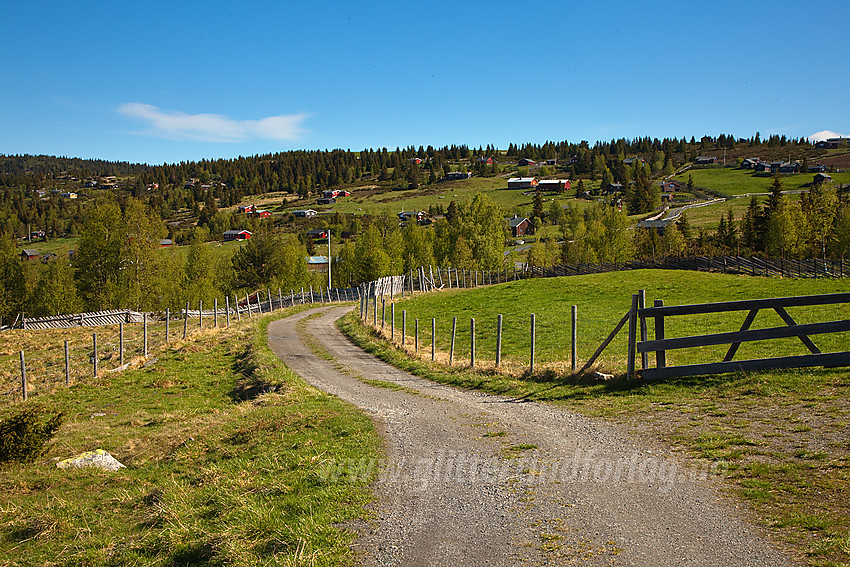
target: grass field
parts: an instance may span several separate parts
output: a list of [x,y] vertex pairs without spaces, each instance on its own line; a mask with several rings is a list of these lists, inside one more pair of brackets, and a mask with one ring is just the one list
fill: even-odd
[[[527,280],[472,290],[445,290],[440,293],[422,295],[396,304],[396,328],[400,330],[402,310],[407,312],[409,334],[416,318],[428,331],[428,342],[430,346],[430,318],[436,317],[438,349],[448,352],[452,317],[459,319],[455,359],[468,360],[470,318],[476,318],[477,361],[485,365],[495,360],[495,324],[498,313],[503,315],[503,360],[508,368],[522,369],[527,366],[530,355],[530,316],[533,311],[536,317],[536,357],[538,363],[559,371],[568,363],[570,347],[570,313],[572,305],[578,305],[578,359],[586,361],[628,310],[632,294],[642,288],[646,289],[648,305],[655,299],[663,299],[666,305],[684,304],[766,297],[802,295],[850,291],[850,282],[842,280],[812,280],[778,279],[680,271],[637,270],[584,276]],[[738,330],[745,313],[670,319],[666,321],[668,337]],[[758,357],[767,351],[788,354],[801,354],[809,352],[797,339],[784,339],[764,344],[760,342],[744,344],[739,351],[739,358]],[[799,323],[820,321],[843,317],[850,318],[850,305],[790,310]],[[602,360],[605,371],[622,372],[625,368],[626,336],[622,332],[607,349]],[[677,351],[669,353],[671,364],[686,363],[709,356],[723,356],[727,347],[719,346],[694,351]],[[825,352],[839,350],[850,338],[847,333],[821,336],[817,341]],[[754,328],[783,325],[777,314],[764,312],[755,319]]]
[[[370,420],[356,409],[310,387],[283,366],[265,345],[266,317],[262,324],[245,322],[225,330],[207,329],[158,353],[158,361],[148,367],[79,382],[25,402],[66,416],[46,457],[32,464],[0,463],[0,565],[188,565],[192,564],[273,565],[334,565],[351,563],[351,534],[338,524],[366,514],[363,505],[369,500],[368,477],[328,482],[327,464],[351,458],[377,458],[380,442]],[[91,469],[61,471],[51,461],[98,448],[104,448],[128,467],[112,474]],[[1,420],[22,406],[18,403],[0,406]]]
[[[709,190],[724,196],[732,196],[753,193],[769,193],[774,178],[771,174],[756,173],[751,170],[732,168],[707,168],[703,169],[691,169],[673,179],[685,184],[691,175],[695,187]],[[808,189],[807,185],[812,182],[814,174],[806,173],[781,175],[784,190],[791,190]],[[850,183],[850,171],[831,174],[836,185]]]
[[[341,322],[341,328],[361,346],[396,365],[436,381],[520,398],[555,403],[586,414],[616,420],[639,437],[657,438],[694,459],[723,463],[731,492],[749,503],[753,519],[810,565],[835,566],[850,565],[850,445],[845,434],[850,423],[850,373],[845,369],[810,369],[695,377],[648,383],[619,381],[579,383],[565,376],[569,349],[569,308],[573,303],[579,305],[579,358],[585,360],[627,310],[630,294],[645,287],[648,299],[664,298],[665,305],[847,291],[850,283],[828,280],[788,280],[663,271],[639,271],[510,283],[468,291],[446,291],[419,296],[397,304],[397,331],[400,326],[400,309],[408,310],[408,330],[414,318],[420,318],[420,356],[413,356],[410,339],[404,351],[358,321],[356,314]],[[430,362],[430,317],[438,317],[439,345],[444,349],[452,315],[458,315],[460,357],[450,369],[444,352],[435,364]],[[744,313],[737,318],[686,318],[675,327],[667,326],[667,336],[738,329]],[[549,363],[533,376],[522,375],[528,363],[528,313],[537,312],[539,356]],[[807,352],[796,339],[769,345],[755,342],[735,358],[770,356],[778,352],[800,354]],[[494,373],[492,365],[495,317],[499,312],[505,315],[504,350],[509,359],[507,373]],[[792,311],[798,322],[850,318],[846,306],[809,312]],[[476,316],[480,370],[473,371],[468,368],[468,330],[470,316]],[[624,337],[613,342],[603,365],[607,369],[621,372],[626,357]],[[850,342],[845,334],[812,338],[824,351],[845,350]],[[719,352],[679,353],[677,362],[708,361]],[[753,326],[782,325],[777,316],[761,313]]]

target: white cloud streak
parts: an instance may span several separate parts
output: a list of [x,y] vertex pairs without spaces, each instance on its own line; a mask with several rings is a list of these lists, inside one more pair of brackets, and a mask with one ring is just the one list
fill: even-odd
[[120,113],[149,123],[150,128],[140,134],[180,141],[231,142],[242,142],[254,139],[266,139],[282,141],[297,141],[303,132],[301,126],[307,117],[306,114],[281,115],[268,117],[257,120],[236,120],[226,116],[217,114],[187,114],[177,111],[164,111],[153,105],[135,102],[120,105],[116,110]]
[[846,137],[845,135],[841,134],[828,130],[817,132],[809,136],[808,137],[808,141],[813,142],[823,141],[829,138],[833,138]]

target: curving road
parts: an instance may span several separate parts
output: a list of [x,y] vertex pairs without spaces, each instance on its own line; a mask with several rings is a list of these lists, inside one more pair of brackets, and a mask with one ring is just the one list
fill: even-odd
[[[334,325],[350,307],[322,307],[273,322],[268,329],[269,346],[286,364],[310,383],[366,410],[384,434],[387,459],[381,463],[339,463],[329,469],[327,482],[379,466],[374,521],[356,526],[358,555],[363,565],[586,565],[767,566],[796,565],[792,559],[771,545],[734,504],[720,495],[716,471],[683,464],[663,449],[629,436],[620,427],[550,406],[437,385],[390,366],[352,345]],[[318,311],[323,314],[307,323],[308,334],[327,352],[322,358],[309,349],[299,331],[298,321]]]

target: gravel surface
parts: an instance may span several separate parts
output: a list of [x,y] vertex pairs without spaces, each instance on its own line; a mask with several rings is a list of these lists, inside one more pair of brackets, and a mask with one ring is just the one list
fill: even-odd
[[307,311],[269,325],[270,348],[309,383],[367,410],[385,436],[386,461],[336,463],[328,467],[328,481],[379,469],[374,521],[352,527],[358,532],[357,551],[363,565],[636,565],[763,566],[796,565],[793,560],[771,545],[731,502],[720,495],[717,469],[682,462],[664,449],[628,435],[621,427],[547,405],[456,389],[430,382],[394,368],[350,344],[333,323],[351,308],[321,308],[323,315],[308,322],[308,331],[334,359],[328,360],[313,353],[298,334],[296,322],[318,310]]

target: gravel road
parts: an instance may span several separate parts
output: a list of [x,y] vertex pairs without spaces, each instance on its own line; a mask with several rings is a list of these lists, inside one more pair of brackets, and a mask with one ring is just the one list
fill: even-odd
[[[328,480],[379,468],[374,521],[351,527],[359,533],[356,550],[363,565],[609,565],[779,566],[797,564],[773,546],[731,501],[720,495],[716,468],[685,464],[661,447],[629,436],[621,427],[547,405],[462,390],[432,383],[390,366],[352,345],[333,324],[350,308],[326,306],[271,323],[268,332],[270,348],[308,382],[366,410],[384,434],[387,459],[379,463],[361,462],[337,463],[327,469]],[[297,321],[319,311],[323,314],[309,321],[306,329],[334,360],[315,355],[298,334]]]

